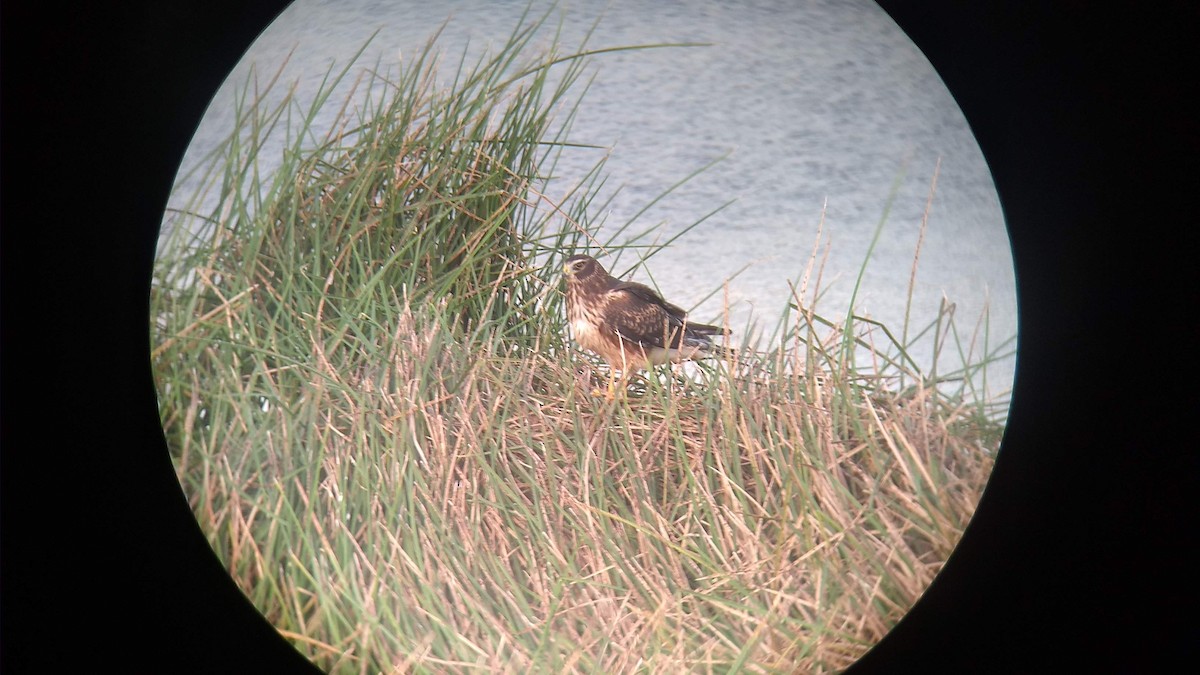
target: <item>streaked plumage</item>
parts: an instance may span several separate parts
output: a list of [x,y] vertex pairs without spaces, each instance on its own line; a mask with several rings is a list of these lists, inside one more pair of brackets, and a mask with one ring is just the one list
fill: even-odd
[[[567,259],[563,267],[566,280],[568,317],[574,338],[579,345],[598,354],[625,377],[634,371],[650,366],[724,353],[724,348],[714,343],[712,337],[725,333],[720,327],[686,321],[686,311],[666,301],[652,289],[640,283],[620,281],[608,274],[598,261],[586,255],[576,255]],[[610,371],[610,397],[613,384]]]

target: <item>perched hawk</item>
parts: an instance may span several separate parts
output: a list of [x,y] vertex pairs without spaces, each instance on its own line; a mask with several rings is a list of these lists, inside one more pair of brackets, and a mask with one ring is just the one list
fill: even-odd
[[598,354],[610,364],[608,399],[614,396],[614,370],[619,369],[624,380],[631,372],[651,366],[725,353],[725,348],[713,343],[712,336],[725,333],[722,328],[688,321],[684,310],[663,300],[653,289],[638,283],[621,281],[613,277],[593,258],[585,255],[574,255],[566,260],[563,269],[566,278],[568,319],[575,339],[579,345]]

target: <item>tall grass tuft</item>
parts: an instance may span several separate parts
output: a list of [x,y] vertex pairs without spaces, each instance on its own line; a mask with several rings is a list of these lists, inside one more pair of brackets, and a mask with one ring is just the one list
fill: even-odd
[[[196,192],[165,238],[153,291],[153,358],[166,437],[196,516],[237,585],[296,648],[328,672],[837,672],[851,663],[894,626],[941,569],[978,502],[999,440],[1000,416],[966,384],[996,354],[960,338],[945,315],[921,332],[952,342],[964,365],[949,377],[930,379],[904,357],[907,344],[884,338],[865,320],[831,323],[812,310],[819,274],[805,278],[782,314],[776,348],[742,351],[722,364],[646,374],[614,402],[588,395],[602,365],[574,350],[564,335],[557,262],[596,236],[587,218],[601,166],[572,193],[552,200],[542,194],[558,153],[563,151],[588,51],[557,55],[557,44],[528,57],[545,17],[525,22],[491,55],[460,66],[450,85],[438,85],[433,44],[394,77],[373,71],[347,96],[332,130],[318,134],[313,120],[351,70],[333,72],[311,106],[301,107],[290,95],[271,106],[264,92],[244,88],[234,131],[206,163]],[[276,169],[260,171],[260,152],[270,133],[287,135]],[[846,356],[848,343],[871,355],[870,369]]]

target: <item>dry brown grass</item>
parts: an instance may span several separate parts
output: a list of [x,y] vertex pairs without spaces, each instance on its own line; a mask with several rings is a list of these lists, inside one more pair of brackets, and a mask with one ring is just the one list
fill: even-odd
[[215,445],[193,435],[181,450],[181,477],[196,497],[197,513],[237,581],[299,649],[320,665],[335,672],[577,671],[726,672],[739,665],[752,672],[833,672],[843,669],[884,636],[928,586],[959,539],[991,469],[991,455],[962,429],[979,426],[967,407],[950,407],[932,388],[899,398],[849,382],[827,369],[812,379],[794,350],[746,356],[732,368],[695,375],[650,379],[613,403],[588,396],[592,365],[578,354],[534,352],[518,358],[480,334],[454,346],[445,327],[405,314],[391,337],[387,361],[347,379],[341,366],[321,365],[300,408],[271,410],[236,444],[228,435]]

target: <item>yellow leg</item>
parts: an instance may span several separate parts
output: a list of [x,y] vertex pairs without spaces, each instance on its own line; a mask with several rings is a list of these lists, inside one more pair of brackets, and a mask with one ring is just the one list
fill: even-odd
[[[609,368],[608,384],[606,390],[597,389],[593,389],[591,393],[593,397],[602,397],[609,401],[614,400],[616,396],[615,379],[615,371],[611,368]],[[624,380],[624,372],[621,379]]]

